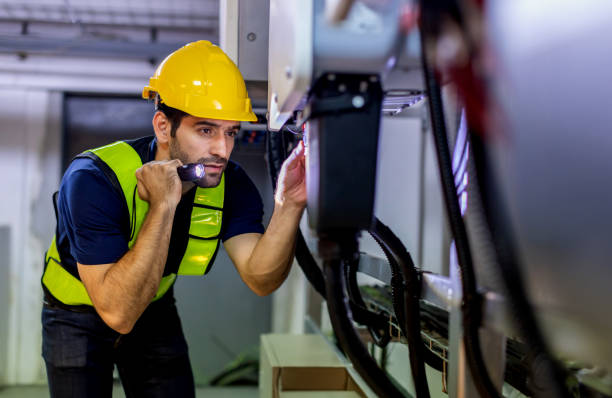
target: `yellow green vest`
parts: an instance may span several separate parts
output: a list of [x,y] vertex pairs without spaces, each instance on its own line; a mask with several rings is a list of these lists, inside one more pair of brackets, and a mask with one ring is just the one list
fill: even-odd
[[[225,178],[223,174],[220,184],[213,188],[196,188],[191,214],[188,243],[179,266],[177,275],[204,275],[218,249],[223,211]],[[143,165],[140,156],[127,142],[120,141],[83,153],[88,157],[97,157],[110,168],[117,178],[129,211],[130,227],[129,248],[134,245],[149,208],[148,202],[141,200],[137,193],[134,171]],[[56,242],[55,236],[45,256],[45,268],[42,279],[43,285],[54,298],[67,305],[93,305],[82,282],[63,267]],[[171,273],[163,276],[154,301],[162,297],[175,282],[177,274]]]

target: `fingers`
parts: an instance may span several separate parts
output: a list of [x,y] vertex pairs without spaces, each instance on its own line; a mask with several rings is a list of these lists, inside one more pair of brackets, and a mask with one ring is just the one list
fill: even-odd
[[183,165],[182,161],[178,159],[174,159],[169,161],[168,162],[169,166],[175,166],[173,167],[177,168]]
[[172,173],[176,174],[176,169],[184,164],[178,159],[172,159],[174,160],[160,161],[152,161],[145,164],[135,171],[135,175],[137,179],[145,178],[145,174],[146,175],[154,173],[159,173],[163,171]]
[[142,200],[148,201],[149,200],[149,196],[148,192],[144,186],[143,184],[137,184],[137,192],[139,196]]
[[305,172],[305,149],[304,144],[301,140],[283,164],[278,178],[277,189],[275,193],[275,203],[282,205],[288,202],[303,208],[306,203]]
[[297,146],[292,152],[285,162],[287,166],[287,169],[291,170],[292,169],[299,166],[302,162],[301,161],[304,157],[304,145],[303,141],[300,141]]
[[178,177],[178,173],[177,171],[178,167],[182,166],[184,164],[178,159],[174,159],[172,160],[163,162],[163,166],[172,177],[173,179],[175,175],[177,179],[181,179]]
[[137,192],[139,196],[142,200],[148,201],[149,199],[148,191],[146,190],[145,185],[143,178],[143,167],[139,167],[135,172],[135,176],[137,180]]
[[177,169],[183,164],[179,159],[164,161],[153,161],[145,164],[135,171],[135,176],[137,180],[138,193],[141,199],[148,201],[151,205],[164,201],[167,203],[176,204],[180,199],[182,192],[182,185],[178,176]]

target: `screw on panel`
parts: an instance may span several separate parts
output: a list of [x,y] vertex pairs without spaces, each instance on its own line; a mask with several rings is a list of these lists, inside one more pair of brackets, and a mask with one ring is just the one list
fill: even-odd
[[252,32],[250,32],[247,36],[247,40],[251,41],[251,42],[256,40],[256,34]]
[[338,87],[338,91],[343,92],[345,92],[347,87],[346,86],[345,84],[339,84]]
[[368,83],[365,81],[361,81],[359,87],[359,91],[363,93],[366,92],[366,91],[368,87]]
[[376,75],[372,75],[372,77],[371,75],[369,79],[370,81],[371,82],[376,82],[378,81],[378,77]]
[[330,81],[334,81],[336,79],[336,75],[334,74],[329,74],[328,73],[327,78]]
[[363,96],[357,95],[352,98],[352,103],[355,108],[360,108],[364,106],[365,102],[365,100]]
[[291,79],[292,77],[292,69],[288,66],[286,66],[285,71],[285,75],[287,79]]

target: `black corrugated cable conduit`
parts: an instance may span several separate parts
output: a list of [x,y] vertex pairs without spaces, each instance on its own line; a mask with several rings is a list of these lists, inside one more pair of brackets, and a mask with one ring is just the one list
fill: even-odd
[[360,337],[355,330],[352,323],[352,317],[348,299],[345,295],[346,287],[346,273],[342,268],[349,265],[342,259],[331,259],[324,262],[324,266],[326,278],[326,286],[327,304],[333,328],[342,347],[360,375],[378,396],[387,398],[404,397],[404,393],[378,365],[370,355],[367,349],[363,344]]
[[457,197],[444,116],[441,92],[433,70],[429,67],[427,49],[428,27],[424,22],[424,10],[427,10],[427,1],[421,0],[421,45],[423,70],[428,97],[431,124],[440,175],[443,194],[450,226],[455,242],[461,278],[462,294],[462,315],[466,358],[476,387],[481,397],[486,398],[499,398],[501,395],[491,379],[485,364],[480,343],[479,332],[482,313],[482,298],[478,292],[469,242]]
[[[389,228],[385,231],[379,228],[383,223],[376,219],[373,227],[369,232],[382,249],[391,267],[392,276],[390,286],[391,286],[392,302],[398,325],[403,335],[407,336],[406,309],[406,300],[404,297],[406,284],[401,274],[400,267],[390,249],[382,242],[386,239],[376,239],[387,233],[393,237],[387,240],[392,246],[395,242],[399,242],[400,246],[396,253],[400,254],[404,252],[408,255],[403,263],[409,264],[416,269],[411,257],[399,239],[393,233]],[[443,359],[436,355],[427,348],[423,352],[423,359],[426,364],[443,373]],[[420,319],[420,304],[419,306],[419,321]],[[378,227],[378,231],[374,230]]]
[[394,309],[401,329],[408,343],[410,364],[417,397],[430,397],[424,362],[426,355],[432,352],[426,351],[421,338],[420,311],[421,280],[410,255],[398,237],[376,217],[369,232],[384,251],[392,270],[392,279],[391,284]]
[[389,316],[382,311],[378,312],[370,311],[362,297],[357,282],[357,275],[358,264],[356,263],[345,268],[347,284],[347,293],[349,300],[351,310],[353,314],[353,318],[356,322],[367,326],[369,332],[373,340],[374,344],[382,348],[386,347],[391,340],[391,336],[389,328]]

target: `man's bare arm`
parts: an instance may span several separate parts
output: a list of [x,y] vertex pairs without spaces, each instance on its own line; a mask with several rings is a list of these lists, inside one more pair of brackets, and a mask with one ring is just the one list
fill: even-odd
[[175,209],[181,195],[181,183],[176,174],[176,169],[180,161],[174,160],[163,162],[153,162],[146,164],[136,172],[139,197],[150,202],[150,207],[134,245],[120,260],[115,263],[96,265],[88,265],[78,264],[79,274],[97,312],[110,327],[122,334],[128,333],[155,295],[159,286],[166,261]]
[[295,237],[302,211],[301,209],[283,209],[277,205],[265,234],[250,233],[235,236],[224,242],[224,246],[243,280],[252,291],[261,296],[268,295],[278,288],[287,277],[293,260],[295,243]]
[[238,235],[231,238],[224,242],[225,248],[236,267],[243,281],[257,294],[262,296],[269,294],[278,288],[287,277],[293,260],[296,234],[301,216],[306,204],[305,170],[304,143],[300,143],[296,149],[284,163],[278,179],[278,186],[275,195],[275,207],[268,227],[263,235],[254,233]]

